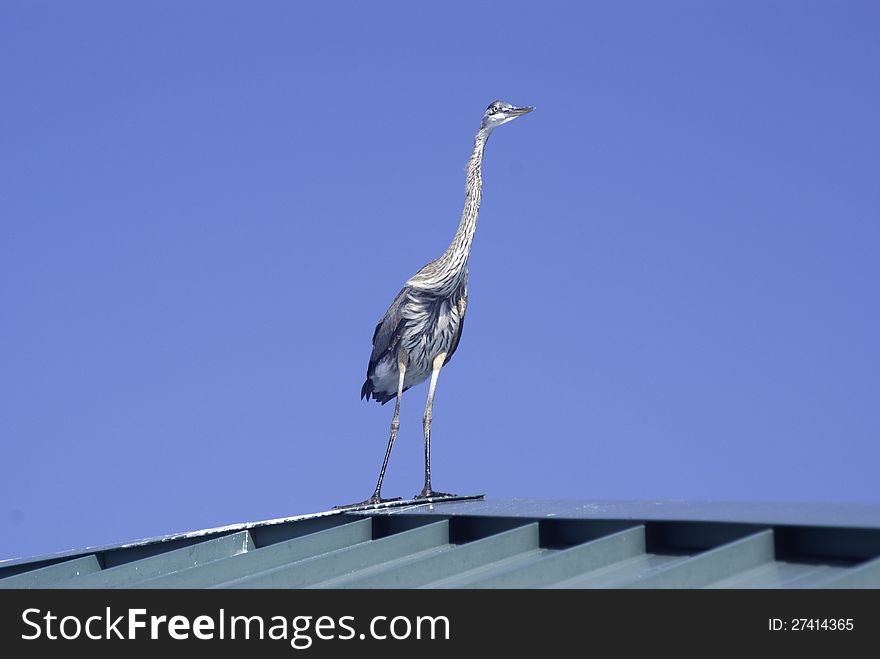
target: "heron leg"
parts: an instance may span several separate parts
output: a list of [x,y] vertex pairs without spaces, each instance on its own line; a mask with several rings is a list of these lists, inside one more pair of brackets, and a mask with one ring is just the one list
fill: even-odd
[[415,498],[441,497],[456,496],[448,493],[437,492],[432,489],[431,482],[430,453],[430,440],[432,416],[433,399],[440,370],[445,360],[446,353],[442,353],[434,359],[427,401],[423,419],[423,424],[425,443],[425,481],[423,490]]
[[372,496],[364,501],[344,506],[337,506],[334,508],[346,508],[357,506],[368,505],[400,500],[400,497],[385,499],[381,498],[381,488],[387,466],[394,442],[398,432],[399,426],[399,418],[400,402],[402,397],[405,374],[408,363],[408,358],[403,349],[399,349],[397,356],[399,375],[398,389],[396,398],[393,418],[391,423],[389,440],[375,490]]

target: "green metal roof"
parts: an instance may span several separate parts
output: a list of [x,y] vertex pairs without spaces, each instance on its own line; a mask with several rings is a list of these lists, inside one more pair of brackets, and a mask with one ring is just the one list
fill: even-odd
[[224,527],[42,557],[0,562],[0,588],[271,588],[545,588],[819,588],[880,587],[880,507],[827,504],[719,504],[679,502],[581,502],[475,501],[411,506],[372,512],[330,512]]

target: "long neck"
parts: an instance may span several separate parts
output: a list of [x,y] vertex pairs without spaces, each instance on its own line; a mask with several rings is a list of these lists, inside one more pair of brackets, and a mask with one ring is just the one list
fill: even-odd
[[482,179],[481,171],[484,148],[491,131],[480,129],[475,136],[473,149],[466,168],[465,198],[463,211],[457,231],[445,253],[436,262],[440,277],[458,280],[464,275],[471,249],[477,222],[481,199]]

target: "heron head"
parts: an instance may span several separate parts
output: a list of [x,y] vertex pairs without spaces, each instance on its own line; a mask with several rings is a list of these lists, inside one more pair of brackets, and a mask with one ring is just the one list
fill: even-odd
[[518,107],[504,101],[496,100],[489,105],[483,117],[481,124],[481,128],[491,130],[511,121],[516,118],[534,110],[535,106],[524,106]]

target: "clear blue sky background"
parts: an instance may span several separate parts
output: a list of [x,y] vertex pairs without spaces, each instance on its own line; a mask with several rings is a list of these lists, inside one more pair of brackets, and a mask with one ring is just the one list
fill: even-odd
[[[6,2],[0,11],[0,559],[313,511],[369,496],[385,449],[392,408],[358,400],[374,326],[406,278],[445,249],[460,219],[464,167],[483,109],[496,97],[539,109],[495,133],[486,149],[483,205],[471,263],[470,306],[461,348],[441,375],[435,407],[433,472],[436,488],[493,497],[880,502],[880,257],[880,11],[876,2],[287,2]],[[404,395],[401,432],[386,479],[385,495],[414,495],[422,485],[421,422],[426,386]]]

